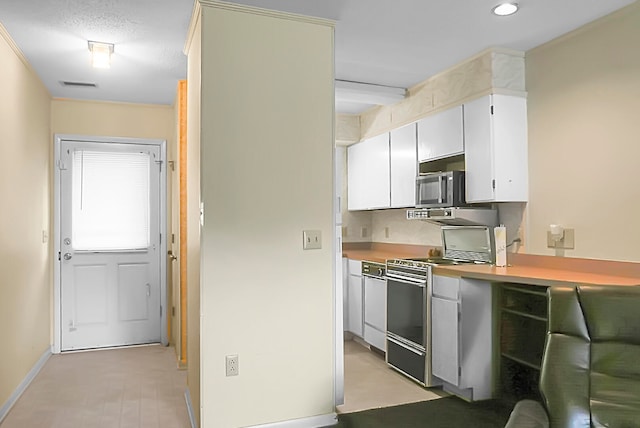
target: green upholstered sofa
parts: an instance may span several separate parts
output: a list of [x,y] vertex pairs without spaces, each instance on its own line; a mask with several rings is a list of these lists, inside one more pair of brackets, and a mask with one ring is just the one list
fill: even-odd
[[506,426],[508,428],[536,428],[540,427],[563,428],[601,427],[622,428],[640,427],[640,286],[603,286],[584,285],[576,287],[558,286],[548,288],[549,322],[541,371],[540,388],[543,404],[530,400],[524,400],[517,403]]

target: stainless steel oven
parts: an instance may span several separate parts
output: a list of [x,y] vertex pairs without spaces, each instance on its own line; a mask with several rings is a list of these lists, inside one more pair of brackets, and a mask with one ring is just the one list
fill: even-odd
[[388,365],[424,386],[434,386],[431,371],[430,345],[431,341],[430,321],[430,280],[431,266],[426,263],[416,262],[409,260],[396,259],[387,261],[387,347],[386,360]]
[[431,309],[432,267],[438,265],[472,263],[491,263],[493,259],[491,228],[486,226],[442,226],[441,230],[444,247],[444,258],[396,259],[388,260],[386,265],[387,287],[387,347],[386,360],[389,366],[427,387],[440,384],[440,380],[432,376],[431,363]]

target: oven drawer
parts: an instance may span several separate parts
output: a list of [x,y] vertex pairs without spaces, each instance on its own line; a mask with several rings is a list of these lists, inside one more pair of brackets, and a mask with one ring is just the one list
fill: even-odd
[[413,378],[424,385],[425,383],[426,359],[426,354],[423,350],[416,349],[401,343],[387,336],[387,340],[386,359],[388,364],[394,368]]

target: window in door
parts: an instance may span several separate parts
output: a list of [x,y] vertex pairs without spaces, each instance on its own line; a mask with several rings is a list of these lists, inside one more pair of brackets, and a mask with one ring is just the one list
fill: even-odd
[[72,203],[72,241],[74,250],[85,251],[126,251],[146,249],[149,247],[150,197],[149,191],[150,169],[150,154],[141,152],[133,153],[75,150],[73,154]]

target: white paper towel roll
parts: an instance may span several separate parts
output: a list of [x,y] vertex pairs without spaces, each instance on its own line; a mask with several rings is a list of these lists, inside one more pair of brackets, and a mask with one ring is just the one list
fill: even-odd
[[494,232],[496,257],[496,261],[495,263],[497,267],[503,267],[507,265],[506,242],[506,228],[503,224],[498,227],[494,227]]

